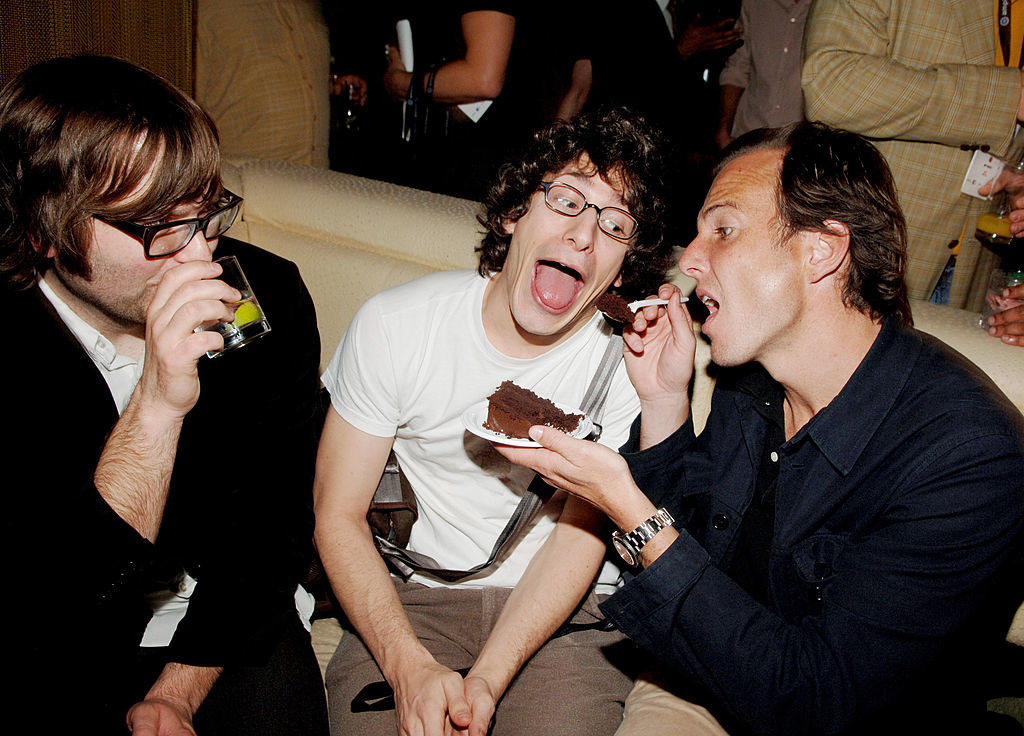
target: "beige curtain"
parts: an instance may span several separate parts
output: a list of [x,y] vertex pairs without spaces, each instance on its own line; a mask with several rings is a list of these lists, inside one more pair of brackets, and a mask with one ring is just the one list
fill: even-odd
[[188,94],[194,92],[194,0],[0,0],[0,85],[4,84],[21,70],[39,61],[59,56],[87,53],[116,56],[138,64],[166,78]]

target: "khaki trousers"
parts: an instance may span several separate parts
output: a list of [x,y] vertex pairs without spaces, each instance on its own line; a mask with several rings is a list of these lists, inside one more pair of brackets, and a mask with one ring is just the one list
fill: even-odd
[[614,736],[729,736],[715,718],[703,707],[687,701],[671,692],[667,677],[659,672],[645,672],[639,676],[626,699],[622,722]]
[[[524,736],[528,734],[556,734],[560,736],[600,736],[614,733],[621,721],[624,701],[634,682],[628,668],[637,649],[618,631],[582,630],[551,639],[535,653],[518,674],[498,704],[490,736]],[[400,600],[417,636],[439,663],[455,670],[473,665],[512,590],[500,588],[462,589],[432,588],[396,580]],[[396,732],[395,710],[352,713],[352,699],[365,685],[383,680],[380,669],[358,636],[346,631],[327,669],[326,681],[332,734],[339,736],[393,736]],[[582,624],[600,618],[596,597],[591,594],[571,621]]]

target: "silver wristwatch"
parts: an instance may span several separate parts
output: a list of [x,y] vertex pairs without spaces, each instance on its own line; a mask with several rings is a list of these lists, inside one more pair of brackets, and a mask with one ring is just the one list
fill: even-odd
[[652,516],[643,522],[632,531],[627,533],[615,531],[612,536],[612,543],[616,550],[625,562],[631,566],[639,566],[640,553],[647,543],[662,529],[673,524],[674,519],[665,508],[661,508]]

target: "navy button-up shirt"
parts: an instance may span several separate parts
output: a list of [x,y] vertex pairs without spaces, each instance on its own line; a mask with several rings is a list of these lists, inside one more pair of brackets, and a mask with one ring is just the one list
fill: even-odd
[[1020,576],[1011,569],[1019,559],[1024,525],[1024,418],[977,368],[935,339],[889,321],[842,392],[778,450],[774,524],[768,563],[768,602],[759,602],[726,573],[734,558],[741,524],[752,502],[769,432],[769,418],[754,405],[761,400],[749,389],[750,367],[722,372],[704,432],[696,439],[690,421],[658,446],[634,454],[639,424],[624,451],[636,481],[656,505],[668,507],[682,533],[669,549],[601,606],[607,616],[626,634],[667,661],[688,687],[702,688],[708,703],[733,734],[870,733],[962,733],[985,708],[978,673],[1005,636],[1014,608],[1024,597]]

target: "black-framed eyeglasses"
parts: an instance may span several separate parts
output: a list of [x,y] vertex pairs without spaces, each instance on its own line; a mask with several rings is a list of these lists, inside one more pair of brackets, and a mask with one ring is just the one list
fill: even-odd
[[581,192],[568,184],[557,182],[541,182],[540,186],[543,190],[545,203],[553,211],[571,217],[580,216],[587,208],[593,208],[597,213],[599,227],[604,233],[617,240],[625,242],[633,238],[639,230],[639,223],[630,213],[621,208],[609,206],[603,208],[588,202]]
[[202,217],[145,225],[124,221],[113,221],[98,217],[103,222],[141,241],[147,258],[163,258],[171,256],[182,250],[191,242],[197,231],[201,230],[208,241],[219,236],[231,227],[239,212],[243,199],[225,189],[225,198],[213,211]]

